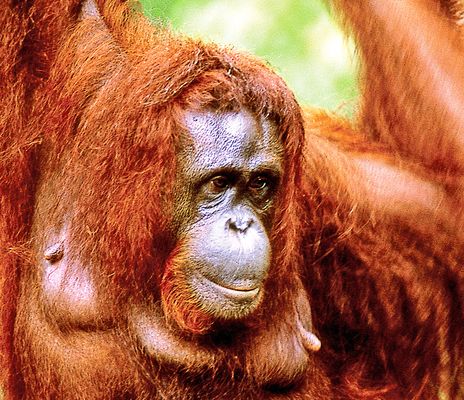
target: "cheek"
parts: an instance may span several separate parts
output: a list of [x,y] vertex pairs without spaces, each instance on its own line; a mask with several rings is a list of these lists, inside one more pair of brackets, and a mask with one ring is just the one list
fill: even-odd
[[164,314],[169,325],[177,325],[178,328],[196,334],[206,333],[210,328],[214,322],[214,318],[206,313],[202,308],[198,301],[196,296],[189,283],[186,276],[186,271],[188,267],[188,256],[187,247],[182,243],[179,244],[172,253],[166,265],[161,284],[161,297]]
[[227,227],[227,219],[225,218],[210,224],[204,225],[191,231],[188,243],[191,267],[188,272],[194,275],[200,274],[205,278],[215,283],[226,287],[249,288],[259,286],[267,275],[270,263],[271,249],[268,237],[262,225],[256,221],[244,232],[238,232]]
[[248,316],[257,309],[263,296],[264,284],[270,266],[271,252],[269,240],[263,227],[259,222],[255,222],[244,232],[238,232],[228,228],[226,217],[211,223],[206,223],[193,228],[172,254],[166,268],[162,284],[162,297],[165,314],[175,320],[179,327],[195,332],[207,330],[215,320],[238,320]]

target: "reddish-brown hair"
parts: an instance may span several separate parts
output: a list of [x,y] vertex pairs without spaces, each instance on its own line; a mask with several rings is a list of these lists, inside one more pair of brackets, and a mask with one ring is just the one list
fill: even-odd
[[[176,145],[183,128],[183,112],[187,109],[246,109],[275,121],[285,149],[286,171],[273,239],[276,273],[280,278],[295,273],[294,254],[297,241],[296,217],[292,212],[301,172],[303,125],[299,108],[292,94],[281,80],[263,64],[252,57],[213,45],[177,36],[162,28],[154,27],[129,11],[126,5],[110,2],[100,4],[101,17],[82,20],[77,24],[69,22],[77,17],[78,4],[61,4],[64,11],[56,12],[54,7],[38,1],[31,6],[12,5],[4,22],[5,29],[23,27],[20,34],[12,31],[10,43],[3,43],[7,65],[29,69],[22,74],[4,68],[2,78],[6,93],[11,95],[3,109],[2,120],[6,133],[2,138],[3,153],[1,170],[2,212],[6,218],[2,220],[1,242],[6,251],[1,255],[3,304],[2,369],[14,387],[16,362],[12,342],[15,307],[20,269],[27,255],[35,196],[44,196],[48,186],[58,188],[58,197],[49,199],[46,209],[35,216],[55,221],[67,215],[75,222],[72,236],[79,245],[78,251],[84,259],[93,260],[95,253],[100,255],[96,263],[105,267],[102,272],[112,277],[114,297],[119,305],[129,295],[143,295],[159,286],[165,263],[173,246],[168,230],[172,187],[175,177]],[[31,62],[20,53],[8,54],[16,45],[31,41],[31,50],[39,55]],[[18,104],[31,108],[21,116],[7,108]],[[24,20],[35,22],[32,31],[25,26]],[[36,195],[37,182],[51,182],[44,185]],[[8,173],[8,164],[15,169],[15,174]],[[87,176],[84,186],[79,176]]]
[[[44,352],[35,366],[27,364],[31,351],[21,325],[28,315],[16,315],[20,289],[37,260],[30,242],[42,233],[34,231],[33,220],[61,226],[71,221],[71,251],[95,267],[89,271],[109,300],[109,319],[123,332],[126,307],[148,296],[158,299],[173,286],[169,261],[177,249],[170,230],[173,185],[176,178],[176,147],[185,130],[182,113],[193,109],[236,110],[245,108],[276,123],[285,154],[285,173],[278,201],[272,235],[273,262],[262,307],[247,322],[254,332],[228,352],[222,349],[213,355],[212,376],[223,376],[203,392],[221,396],[237,381],[238,393],[262,395],[256,391],[277,373],[292,382],[293,352],[294,316],[303,311],[310,320],[309,298],[315,327],[324,344],[320,352],[309,356],[306,378],[295,398],[375,399],[380,398],[435,398],[442,392],[455,399],[462,395],[463,341],[462,235],[451,220],[449,211],[460,212],[459,201],[433,212],[414,199],[406,207],[387,204],[359,168],[357,162],[374,159],[404,174],[407,182],[437,184],[440,174],[456,169],[456,158],[441,170],[448,147],[429,163],[425,162],[433,147],[425,147],[412,157],[410,142],[424,137],[417,131],[431,121],[421,116],[430,104],[424,94],[416,104],[392,93],[402,87],[392,79],[387,89],[383,75],[391,70],[389,47],[382,45],[382,34],[371,36],[373,26],[365,16],[356,14],[343,0],[336,0],[358,37],[365,64],[364,76],[373,84],[365,89],[362,115],[357,126],[321,112],[309,111],[305,117],[288,88],[265,64],[248,55],[181,36],[151,25],[125,2],[100,0],[97,15],[80,16],[80,1],[10,2],[0,14],[0,24],[6,35],[1,45],[0,92],[6,94],[0,106],[0,205],[1,378],[8,397],[21,399],[25,387],[37,389],[37,396],[59,397],[64,386],[59,370]],[[126,377],[107,389],[110,394],[139,384],[146,379],[128,370],[137,364],[122,365],[109,356],[106,367]],[[164,392],[181,399],[184,392],[174,381]],[[402,128],[413,133],[411,140],[387,135]],[[50,387],[35,386],[34,374],[40,374]],[[152,386],[162,379],[160,372],[148,376]],[[419,115],[419,129],[411,126],[410,114]],[[192,307],[192,328],[202,316]],[[387,66],[376,76],[377,61]],[[406,117],[394,119],[399,107]],[[41,209],[36,208],[36,198],[43,199]],[[156,396],[140,389],[139,396]],[[358,134],[366,130],[373,140]],[[280,353],[266,354],[270,349],[278,348]],[[434,128],[450,127],[447,122]],[[202,321],[197,331],[206,329]]]

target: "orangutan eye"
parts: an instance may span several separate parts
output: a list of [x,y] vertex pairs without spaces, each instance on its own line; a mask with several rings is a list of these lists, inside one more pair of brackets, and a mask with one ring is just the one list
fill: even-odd
[[230,186],[230,182],[228,178],[224,176],[220,175],[213,178],[208,183],[210,191],[217,193],[221,192],[228,188]]
[[264,176],[259,176],[254,179],[253,179],[249,185],[250,189],[251,189],[255,191],[262,191],[270,187],[270,182],[268,178]]

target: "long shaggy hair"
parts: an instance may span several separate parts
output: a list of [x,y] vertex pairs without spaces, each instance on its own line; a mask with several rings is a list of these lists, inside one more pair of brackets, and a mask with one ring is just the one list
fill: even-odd
[[[463,395],[460,385],[464,360],[462,238],[438,217],[432,222],[416,223],[419,207],[405,213],[377,207],[352,161],[356,154],[370,154],[394,164],[396,157],[385,154],[386,144],[367,142],[349,122],[309,109],[305,117],[285,83],[261,61],[236,51],[173,34],[163,27],[151,26],[130,4],[116,1],[97,1],[98,10],[82,11],[80,1],[11,2],[0,12],[0,24],[5,34],[1,44],[0,92],[5,95],[0,108],[0,208],[1,376],[7,398],[56,397],[82,390],[82,398],[110,398],[124,395],[145,398],[266,398],[258,388],[264,385],[277,398],[282,387],[290,390],[298,370],[294,356],[300,349],[294,340],[296,316],[303,311],[324,343],[320,352],[310,355],[302,388],[292,399],[331,398],[355,399],[436,398],[441,392],[453,399]],[[207,109],[222,111],[246,109],[276,123],[285,154],[285,167],[271,235],[273,259],[262,305],[246,322],[252,332],[229,346],[202,341],[194,336],[209,331],[213,323],[182,296],[187,292],[176,279],[177,247],[171,231],[173,188],[176,177],[176,153],[181,136],[188,134],[183,121],[184,111]],[[34,228],[47,220],[46,227],[71,226],[68,251],[86,262],[81,268],[97,282],[96,293],[106,298],[107,322],[102,314],[97,324],[112,326],[116,333],[107,334],[110,345],[88,360],[81,354],[60,354],[60,345],[72,339],[61,338],[54,356],[42,351],[39,343],[53,339],[41,334],[34,315],[45,311],[23,299],[42,250],[30,244],[45,233]],[[144,351],[136,347],[126,325],[128,307],[148,300],[164,304],[165,319],[179,321],[178,313],[191,316],[183,328],[191,333],[191,352],[206,354],[205,375],[189,377],[194,365],[179,371],[170,366],[146,367],[136,358]],[[95,370],[98,384],[79,387],[78,382],[91,382]],[[68,368],[68,356],[81,360]],[[40,288],[33,288],[34,299],[41,299]],[[274,386],[269,383],[275,375],[281,378]],[[237,327],[228,326],[231,337]],[[126,348],[135,348],[128,358]]]

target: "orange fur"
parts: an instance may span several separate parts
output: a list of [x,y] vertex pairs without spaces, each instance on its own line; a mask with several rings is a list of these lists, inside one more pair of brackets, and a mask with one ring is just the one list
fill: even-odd
[[[317,110],[302,111],[284,83],[263,63],[248,55],[173,34],[164,28],[150,25],[128,2],[97,0],[98,15],[81,15],[79,0],[9,2],[0,12],[0,24],[5,33],[1,45],[0,92],[6,94],[0,105],[0,290],[1,296],[0,377],[7,399],[60,398],[104,399],[119,398],[337,399],[462,398],[464,342],[463,323],[463,281],[462,154],[464,150],[458,134],[463,118],[437,90],[437,82],[461,90],[461,31],[453,23],[459,3],[449,0],[427,9],[432,0],[407,0],[399,6],[415,23],[402,25],[402,14],[381,6],[385,0],[374,0],[355,7],[350,0],[333,1],[358,44],[363,63],[363,98],[359,119],[353,123]],[[235,111],[242,108],[275,121],[285,151],[285,171],[271,234],[272,264],[261,307],[240,325],[213,321],[191,297],[182,280],[184,255],[171,235],[172,193],[176,175],[176,148],[185,132],[183,112],[206,108]],[[66,230],[66,251],[73,266],[64,277],[54,302],[44,293],[40,267],[48,238],[61,237]],[[316,331],[323,344],[318,354],[307,350],[299,330]],[[83,290],[91,287],[91,296],[74,302],[66,294],[73,283]],[[421,43],[430,44],[430,59],[419,53]],[[430,72],[435,65],[445,72],[437,77]],[[461,106],[461,91],[457,90],[454,102]]]
[[161,292],[164,312],[167,317],[173,319],[171,326],[176,327],[176,326],[193,334],[201,334],[210,331],[214,320],[205,311],[201,309],[201,305],[193,296],[191,289],[187,286],[184,272],[182,267],[186,260],[187,254],[182,254],[181,250],[174,250],[166,264],[165,270],[161,284]]

